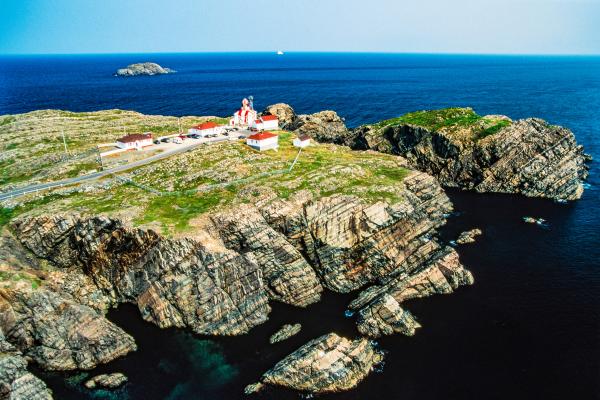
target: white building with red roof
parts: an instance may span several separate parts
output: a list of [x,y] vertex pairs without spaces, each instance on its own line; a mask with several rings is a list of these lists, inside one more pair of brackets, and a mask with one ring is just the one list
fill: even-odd
[[223,133],[225,128],[223,125],[219,125],[213,122],[206,122],[194,126],[188,129],[188,134],[196,134],[202,137],[213,136]]
[[262,132],[256,133],[247,137],[246,140],[247,145],[257,150],[262,151],[278,148],[278,135],[268,132]]
[[267,115],[257,118],[251,126],[252,127],[258,130],[278,130],[279,128],[278,121],[278,117],[274,115]]
[[153,140],[152,133],[147,132],[143,134],[135,134],[127,135],[117,140],[116,143],[117,147],[121,149],[131,149],[140,150],[144,147],[149,146],[153,144]]

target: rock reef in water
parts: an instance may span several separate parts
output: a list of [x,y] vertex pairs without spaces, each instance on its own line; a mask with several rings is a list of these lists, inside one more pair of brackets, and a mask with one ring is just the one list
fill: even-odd
[[445,186],[462,188],[483,193],[513,193],[558,200],[574,200],[580,198],[584,189],[583,182],[588,176],[587,162],[592,158],[583,152],[582,146],[578,145],[572,132],[565,128],[550,124],[538,118],[532,118],[514,121],[503,115],[478,116],[471,108],[452,108],[411,113],[401,117],[348,130],[341,118],[331,111],[299,116],[289,125],[298,132],[310,134],[318,141],[346,145],[358,150],[371,150],[404,156],[413,168],[432,174]]
[[299,333],[301,329],[301,324],[297,323],[298,324],[287,324],[283,325],[280,329],[271,336],[269,340],[270,344],[274,344],[285,340]]
[[373,342],[365,338],[351,340],[341,337],[334,333],[330,333],[309,342],[283,359],[262,376],[262,383],[250,385],[246,390],[248,394],[261,389],[262,384],[266,384],[285,387],[304,392],[317,393],[338,392],[352,389],[369,374],[375,365],[383,361],[383,355],[375,346]]
[[89,389],[102,388],[109,389],[113,389],[117,388],[121,386],[128,381],[128,377],[121,373],[111,373],[109,374],[104,374],[98,375],[90,379],[85,382],[85,387]]
[[158,64],[150,62],[146,62],[140,63],[131,64],[124,68],[118,69],[115,74],[115,76],[125,77],[134,76],[145,75],[149,76],[167,74],[173,73],[177,72],[171,69],[162,67]]
[[476,237],[482,235],[482,230],[478,228],[475,228],[470,230],[462,232],[456,240],[457,245],[458,244],[463,244],[474,243],[476,239]]

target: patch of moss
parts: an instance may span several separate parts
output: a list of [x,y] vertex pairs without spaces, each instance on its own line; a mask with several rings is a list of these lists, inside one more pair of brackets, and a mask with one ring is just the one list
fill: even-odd
[[418,126],[435,131],[445,127],[459,126],[466,127],[473,125],[483,118],[477,114],[470,108],[448,108],[444,109],[419,111],[409,113],[397,118],[386,120],[375,125],[381,127],[403,124],[409,124]]
[[30,282],[32,289],[36,289],[42,284],[41,280],[37,277],[33,275],[22,272],[10,271],[0,271],[0,281],[7,282],[13,282],[26,281]]
[[14,209],[10,208],[0,207],[0,228],[7,224],[13,218],[14,214]]
[[502,129],[511,125],[511,122],[508,120],[500,120],[491,126],[482,130],[482,131],[476,133],[476,140],[480,140],[488,136],[494,135]]

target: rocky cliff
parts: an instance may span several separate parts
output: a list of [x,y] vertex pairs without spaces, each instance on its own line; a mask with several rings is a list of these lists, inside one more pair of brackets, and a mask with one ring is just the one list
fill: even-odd
[[[342,119],[331,111],[299,116],[289,125],[297,132],[312,135],[315,140],[345,145],[355,149],[371,149],[376,151],[404,156],[412,167],[436,176],[444,186],[473,190],[479,192],[516,193],[531,197],[540,197],[561,200],[574,200],[580,198],[583,192],[583,180],[587,179],[588,169],[585,163],[589,158],[577,143],[572,132],[565,128],[549,124],[541,119],[532,118],[515,121],[501,115],[479,116],[470,108],[452,108],[440,110],[414,112],[394,119],[347,130]],[[288,114],[293,116],[293,110],[289,106]]]

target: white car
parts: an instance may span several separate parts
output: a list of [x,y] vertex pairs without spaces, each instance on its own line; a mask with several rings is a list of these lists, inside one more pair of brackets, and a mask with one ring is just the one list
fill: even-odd
[[182,144],[183,142],[183,141],[180,137],[176,137],[173,139],[173,143],[178,144]]

